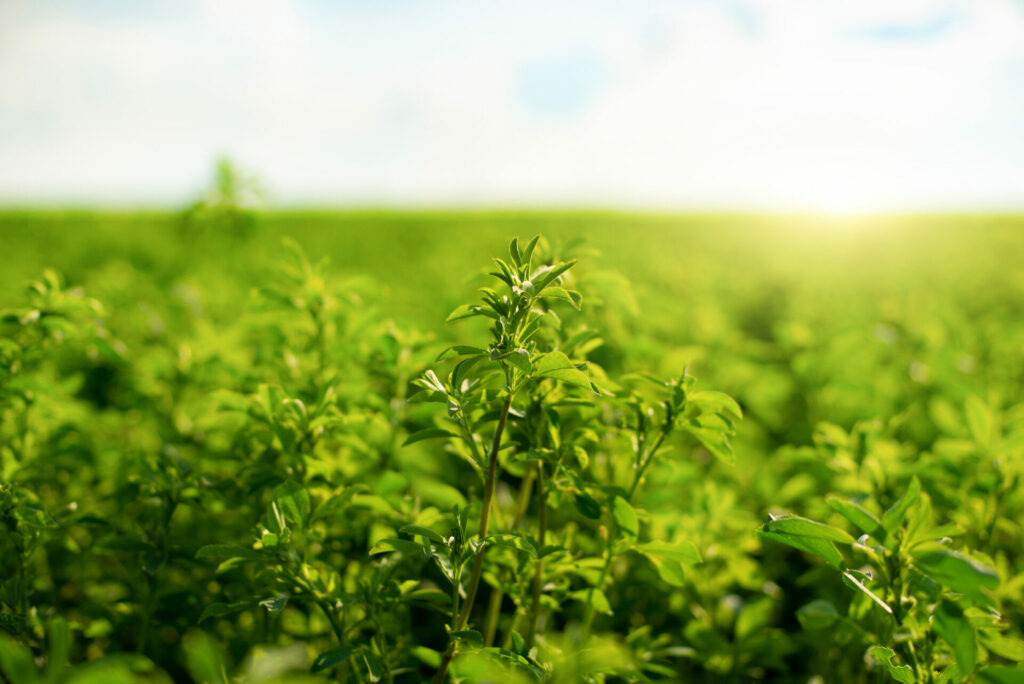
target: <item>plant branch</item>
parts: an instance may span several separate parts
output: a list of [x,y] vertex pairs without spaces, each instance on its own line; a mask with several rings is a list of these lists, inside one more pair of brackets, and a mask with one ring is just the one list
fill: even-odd
[[[538,557],[535,566],[535,571],[532,592],[528,626],[525,641],[528,650],[533,645],[539,614],[539,606],[541,591],[543,583],[543,569],[544,565],[542,557]],[[538,544],[542,550],[544,546],[546,534],[546,493],[544,487],[544,478],[543,465],[539,462],[536,467],[537,479],[538,531]]]
[[[502,408],[489,455],[487,472],[483,492],[481,514],[477,538],[480,543],[474,559],[466,598],[456,624],[456,631],[460,631],[465,627],[474,603],[482,572],[483,558],[485,549],[483,544],[488,532],[491,505],[494,491],[498,452],[514,394],[510,391]],[[455,651],[455,642],[451,641],[433,680],[437,684],[443,682]]]

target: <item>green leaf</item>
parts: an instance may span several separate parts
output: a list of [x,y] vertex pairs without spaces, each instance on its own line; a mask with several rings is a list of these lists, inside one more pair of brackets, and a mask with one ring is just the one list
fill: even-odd
[[14,510],[14,517],[20,522],[29,526],[42,529],[49,528],[55,528],[59,526],[42,507],[34,503],[24,503],[17,506]]
[[654,565],[662,581],[671,586],[680,587],[685,586],[685,567],[681,562],[652,556],[648,556],[648,560]]
[[990,631],[981,631],[978,636],[982,644],[990,651],[1008,660],[1015,662],[1020,662],[1024,661],[1024,640],[1010,635],[1005,635]]
[[986,589],[993,590],[999,587],[1000,579],[996,570],[957,552],[937,545],[929,544],[911,553],[915,567],[938,583],[966,596],[979,603],[987,604],[989,601],[982,590]]
[[844,530],[805,518],[792,515],[787,515],[772,519],[765,523],[762,529],[767,532],[773,532],[783,534],[831,540],[845,544],[853,544],[856,540]]
[[586,604],[588,599],[596,612],[604,614],[612,614],[612,607],[607,597],[601,589],[597,588],[591,589],[580,589],[569,594],[570,597],[578,600]]
[[446,358],[460,356],[485,354],[486,350],[481,348],[468,345],[455,345],[447,348],[436,357],[435,362],[438,362]]
[[399,532],[412,535],[422,536],[440,545],[445,545],[445,540],[440,534],[433,530],[419,525],[409,524],[400,528]]
[[512,259],[516,266],[522,266],[522,259],[518,242],[518,237],[514,237],[511,241],[509,247],[509,252]]
[[413,600],[424,601],[429,603],[450,604],[451,596],[446,592],[432,588],[418,589],[411,592],[408,596],[408,600]]
[[440,664],[442,660],[442,655],[437,651],[424,646],[416,646],[409,650],[411,654],[424,664],[431,668],[436,669]]
[[536,235],[531,240],[526,247],[526,248],[521,251],[521,258],[523,264],[529,265],[536,247],[540,238],[540,235]]
[[991,442],[993,423],[993,417],[991,411],[985,403],[975,395],[969,395],[965,402],[965,409],[968,425],[972,436],[979,445],[988,446]]
[[968,675],[973,671],[977,658],[977,647],[975,631],[960,606],[944,598],[935,610],[933,624],[934,631],[949,644],[954,654],[958,668],[963,675]]
[[902,684],[914,684],[913,669],[908,665],[898,665],[893,662],[895,658],[895,653],[892,649],[880,646],[872,646],[868,652],[872,658],[884,665],[893,679]]
[[[464,386],[466,377],[471,369],[484,358],[486,358],[486,353],[481,355],[471,356],[463,359],[456,365],[451,374],[451,385],[457,391]],[[456,400],[454,397],[448,397],[449,405]]]
[[576,259],[561,263],[547,267],[543,267],[536,272],[531,278],[537,292],[541,292],[558,277],[575,265]]
[[422,554],[426,551],[423,546],[413,541],[396,538],[385,538],[376,542],[370,550],[368,555],[372,556],[383,553],[388,553],[396,551],[409,554]]
[[363,648],[362,653],[363,659],[371,682],[378,682],[384,675],[384,668],[378,656],[367,648]]
[[873,537],[880,542],[885,540],[886,532],[880,520],[872,513],[858,504],[853,502],[843,501],[833,496],[827,498],[828,504],[863,532]]
[[455,434],[444,429],[435,427],[430,427],[418,431],[412,434],[403,442],[403,446],[407,446],[417,442],[432,439],[458,437]]
[[559,351],[554,351],[540,357],[536,365],[536,377],[540,379],[550,378],[587,389],[592,389],[590,381],[584,373],[576,368],[565,354]]
[[428,369],[428,370],[424,372],[423,378],[417,380],[420,385],[426,389],[437,392],[443,395],[447,394],[446,389],[433,370]]
[[819,557],[835,569],[840,570],[844,567],[843,559],[831,540],[819,538],[771,532],[763,529],[756,534],[759,538],[784,544]]
[[496,317],[496,314],[485,309],[479,305],[460,305],[447,316],[445,323],[451,323],[463,319],[478,316],[483,316]]
[[207,605],[202,612],[197,623],[201,623],[208,619],[236,613],[251,607],[251,602],[244,601],[229,604],[218,602]]
[[287,596],[279,596],[266,599],[260,601],[258,605],[266,610],[270,613],[277,613],[284,609],[288,603],[289,597]]
[[692,435],[715,457],[725,463],[732,464],[736,461],[727,435],[720,430],[688,424],[683,428]]
[[505,533],[487,536],[488,543],[524,552],[529,554],[533,557],[539,556],[539,550],[535,541],[521,534],[513,534]]
[[529,352],[525,349],[516,349],[512,351],[504,354],[495,354],[493,351],[490,356],[490,360],[500,360],[510,364],[518,369],[525,374],[529,374],[533,369],[530,359]]
[[701,557],[696,547],[688,541],[682,541],[673,543],[656,540],[637,545],[637,548],[646,555],[691,565],[701,563]]
[[907,511],[910,506],[917,498],[921,490],[919,481],[915,475],[911,480],[905,493],[893,506],[884,513],[881,521],[883,527],[890,536],[900,526]]
[[601,506],[595,499],[585,492],[578,492],[575,497],[575,505],[578,511],[586,517],[592,519],[599,519],[601,516]]
[[547,298],[554,298],[567,301],[577,310],[581,310],[582,295],[574,290],[568,290],[564,288],[556,286],[550,286],[545,289],[541,296]]
[[840,616],[836,608],[831,602],[821,599],[817,599],[805,605],[796,611],[797,618],[803,628],[808,631],[815,631],[828,628],[838,620]]
[[591,604],[598,613],[611,614],[612,612],[612,607],[607,597],[601,589],[594,588],[591,598]]
[[20,684],[37,684],[40,680],[31,652],[13,639],[4,634],[0,634],[0,669],[10,682]]
[[289,520],[298,524],[301,529],[305,526],[310,514],[310,499],[309,494],[302,485],[294,481],[289,480],[279,486],[275,489],[272,497],[285,517]]
[[686,397],[687,403],[697,406],[703,412],[711,412],[724,414],[736,420],[742,419],[742,410],[738,403],[730,396],[724,393],[716,391],[701,391],[690,394]]
[[621,496],[615,496],[612,503],[612,513],[620,530],[629,535],[634,537],[638,535],[638,520],[635,512],[631,505]]
[[344,662],[350,658],[354,649],[341,647],[333,649],[320,653],[314,660],[310,669],[310,673],[315,673],[328,670]]
[[773,602],[766,594],[754,597],[745,603],[735,622],[734,633],[737,640],[744,640],[751,636],[760,635],[771,623],[775,607]]
[[[225,673],[231,669],[227,663],[224,654],[218,644],[212,637],[199,630],[192,630],[186,634],[183,640],[183,650],[189,673],[193,681],[205,684],[227,684],[228,680]],[[135,677],[123,681],[137,681]]]
[[1020,684],[1024,679],[1024,666],[991,665],[980,668],[976,679],[979,684]]

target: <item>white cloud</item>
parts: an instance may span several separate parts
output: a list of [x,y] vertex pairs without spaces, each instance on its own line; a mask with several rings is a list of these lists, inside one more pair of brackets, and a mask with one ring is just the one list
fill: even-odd
[[[988,208],[1024,205],[1024,11],[1011,0],[911,0],[904,3],[772,0],[629,3],[315,2],[197,0],[190,6],[164,2],[145,11],[99,13],[91,3],[1,5],[0,27],[0,198],[117,202],[183,202],[202,185],[214,156],[227,152],[261,176],[279,202],[508,203],[632,204],[668,207],[869,208]],[[578,95],[569,107],[545,112],[543,96],[561,85]],[[541,69],[541,101],[523,85]]]

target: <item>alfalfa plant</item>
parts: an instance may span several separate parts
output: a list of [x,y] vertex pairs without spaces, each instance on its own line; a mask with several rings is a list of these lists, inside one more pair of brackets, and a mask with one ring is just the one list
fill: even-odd
[[[447,409],[436,425],[412,434],[406,443],[441,438],[480,475],[478,523],[474,535],[468,530],[466,509],[457,510],[451,535],[407,525],[399,531],[405,538],[386,539],[372,551],[416,553],[416,545],[437,563],[450,585],[448,639],[433,681],[442,683],[457,652],[477,652],[539,678],[549,678],[553,664],[541,662],[535,644],[547,613],[560,613],[565,606],[582,605],[582,615],[555,678],[559,681],[592,677],[597,670],[633,668],[624,656],[613,666],[599,658],[577,656],[587,648],[596,614],[612,612],[604,590],[614,558],[632,552],[649,559],[669,585],[681,585],[684,563],[699,562],[697,550],[688,542],[641,541],[640,516],[631,503],[649,468],[678,427],[722,459],[732,456],[728,438],[741,411],[726,394],[694,391],[694,379],[688,375],[667,383],[655,380],[656,406],[647,406],[651,392],[636,390],[623,402],[605,405],[612,393],[601,386],[616,387],[598,367],[585,361],[597,335],[584,327],[568,334],[551,303],[565,303],[578,311],[583,297],[568,286],[568,274],[575,261],[551,260],[537,264],[539,237],[522,246],[514,239],[509,248],[510,261],[495,258],[500,289],[482,288],[481,303],[459,306],[448,318],[449,322],[480,316],[490,321],[489,340],[483,345],[454,345],[437,357],[458,359],[444,376],[431,369],[416,381],[423,401],[443,403]],[[519,483],[511,512],[495,506],[495,488],[502,465]],[[483,577],[492,589],[481,623],[473,623],[474,610]],[[507,595],[516,607],[506,623],[502,647],[493,646],[502,621],[501,604]],[[589,454],[601,454],[613,467],[596,469]],[[617,482],[619,464],[629,464],[628,484]],[[560,530],[552,528],[551,516],[558,510]],[[501,530],[493,531],[493,517],[500,516]],[[565,521],[568,514],[581,521]],[[532,509],[533,525],[526,518]]]
[[[542,298],[563,300],[578,308],[581,297],[579,293],[562,287],[559,278],[574,265],[574,261],[557,262],[533,268],[533,259],[539,240],[537,235],[522,250],[516,238],[510,243],[511,264],[499,258],[494,260],[498,270],[492,273],[508,289],[503,292],[483,287],[481,303],[461,306],[449,315],[448,321],[481,316],[491,320],[490,339],[486,347],[457,345],[442,353],[442,357],[451,354],[463,357],[443,381],[433,370],[415,381],[432,399],[446,403],[448,416],[466,448],[466,457],[483,478],[476,540],[467,540],[472,551],[464,600],[460,604],[462,569],[453,573],[453,601],[448,645],[434,679],[437,683],[444,680],[459,640],[474,637],[465,632],[480,584],[490,524],[500,448],[514,400],[530,383],[551,379],[598,391],[584,373],[560,350],[545,351],[536,341],[543,325],[555,317],[550,310],[538,305]],[[478,432],[483,423],[489,422],[487,412],[496,410],[497,420],[489,445],[485,450],[479,441]],[[486,373],[472,377],[469,371],[482,362],[492,364]],[[413,439],[449,435],[445,430],[430,428],[442,432],[414,435]]]

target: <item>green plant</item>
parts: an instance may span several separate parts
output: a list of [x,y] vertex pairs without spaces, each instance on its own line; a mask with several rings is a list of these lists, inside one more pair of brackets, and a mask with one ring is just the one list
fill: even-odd
[[[447,213],[264,214],[242,209],[245,230],[196,230],[179,241],[173,215],[0,214],[16,258],[0,274],[10,296],[0,320],[0,681],[406,682],[831,681],[1017,681],[1021,673],[1024,423],[1018,281],[1008,277],[1024,244],[1014,231],[894,229],[871,241],[872,269],[843,249],[734,217],[702,219],[714,232],[688,219],[591,214]],[[487,273],[468,268],[502,236],[542,224],[549,237],[514,244]],[[49,269],[16,290],[17,281],[46,262],[62,266],[68,281]],[[443,319],[474,284],[481,296]]]

